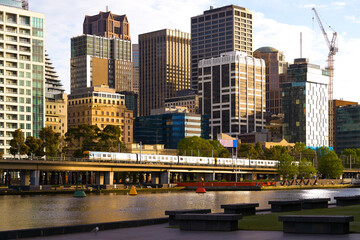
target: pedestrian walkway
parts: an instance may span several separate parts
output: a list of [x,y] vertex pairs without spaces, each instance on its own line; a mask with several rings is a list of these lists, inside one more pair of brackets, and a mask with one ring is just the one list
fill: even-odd
[[43,239],[60,240],[67,239],[88,240],[97,239],[95,240],[104,239],[122,239],[127,240],[129,239],[134,240],[141,239],[150,240],[154,239],[159,240],[174,240],[178,239],[195,240],[201,239],[212,240],[218,239],[225,240],[229,239],[254,240],[302,240],[306,239],[308,240],[312,239],[321,240],[336,240],[341,239],[352,240],[356,240],[360,239],[360,234],[336,235],[327,235],[295,234],[285,234],[279,231],[246,231],[222,232],[200,231],[182,231],[177,228],[169,228],[167,224],[157,224],[159,225],[154,225],[132,228],[126,228],[111,230],[95,232],[72,234],[34,238],[29,239]]

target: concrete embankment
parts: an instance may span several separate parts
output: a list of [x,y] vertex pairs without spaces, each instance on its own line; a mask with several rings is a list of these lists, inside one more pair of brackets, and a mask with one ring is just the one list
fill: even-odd
[[6,231],[0,231],[0,239],[18,239],[22,238],[43,237],[56,235],[69,234],[89,232],[94,232],[114,229],[134,227],[144,226],[158,224],[167,223],[169,220],[168,216],[164,218],[158,218],[139,220],[123,221],[115,222],[99,223],[79,225],[65,226],[56,227],[38,228],[27,229]]

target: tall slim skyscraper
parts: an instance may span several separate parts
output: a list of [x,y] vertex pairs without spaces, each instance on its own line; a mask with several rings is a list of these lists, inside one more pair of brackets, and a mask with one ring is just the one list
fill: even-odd
[[126,15],[119,16],[108,12],[100,12],[98,15],[85,17],[83,28],[85,34],[71,38],[71,93],[94,86],[106,85],[118,91],[133,91],[132,81],[131,42],[129,32],[129,24]]
[[176,30],[163,29],[158,31],[143,34],[139,35],[140,75],[140,116],[145,116],[150,115],[150,110],[162,108],[165,106],[165,99],[167,98],[174,97],[176,91],[190,88],[190,34]]
[[233,51],[235,52],[223,53],[219,58],[204,59],[199,62],[199,110],[201,114],[205,114],[209,116],[211,133],[212,138],[216,140],[218,133],[224,133],[236,137],[242,134],[254,132],[260,132],[265,126],[265,64],[264,60],[246,56],[246,53]]
[[233,51],[239,51],[246,52],[250,58],[252,55],[252,34],[253,36],[252,29],[253,23],[252,18],[252,14],[248,9],[233,5],[229,5],[215,9],[212,7],[201,15],[197,16],[191,18],[191,88],[197,90],[198,88],[198,62],[203,59],[207,59],[213,57],[219,57],[221,53]]
[[9,144],[12,137],[12,133],[17,129],[21,128],[25,136],[33,136],[38,137],[40,131],[45,125],[45,116],[44,112],[45,98],[45,64],[44,33],[44,14],[33,12],[18,8],[1,5],[0,14],[0,90],[0,151],[9,154]]
[[295,59],[294,64],[289,65],[287,72],[287,81],[282,86],[282,112],[284,116],[283,119],[283,137],[289,142],[293,143],[300,142],[304,143],[309,147],[317,147],[328,146],[328,94],[329,72],[321,69],[319,65],[309,64],[308,59],[302,58]]
[[264,59],[266,66],[266,111],[272,114],[278,114],[282,112],[282,97],[281,84],[285,81],[288,64],[285,60],[284,54],[276,49],[271,47],[261,47],[253,53],[254,57]]

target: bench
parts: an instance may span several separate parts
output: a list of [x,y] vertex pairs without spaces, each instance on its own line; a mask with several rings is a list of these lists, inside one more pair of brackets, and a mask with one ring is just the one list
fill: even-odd
[[179,225],[175,217],[178,214],[194,213],[200,214],[204,214],[211,213],[211,209],[185,209],[181,210],[173,210],[165,211],[165,215],[169,215],[169,226]]
[[336,201],[336,205],[339,206],[344,206],[360,204],[360,195],[355,195],[357,196],[344,196],[334,197],[334,198]]
[[307,209],[324,208],[328,208],[328,202],[332,199],[328,198],[316,198],[312,199],[303,199],[302,202],[302,209]]
[[259,205],[258,203],[245,203],[243,204],[227,204],[221,205],[221,209],[222,207],[224,210],[224,214],[242,214],[242,216],[256,215],[256,211],[255,208],[260,206]]
[[280,201],[271,201],[267,202],[271,205],[271,211],[274,212],[281,212],[294,211],[298,211],[302,209],[302,200],[282,200]]
[[284,216],[279,216],[279,221],[283,221],[283,233],[299,233],[320,234],[345,234],[349,233],[349,222],[354,220],[354,216],[338,216],[316,215],[288,215]]
[[238,229],[238,220],[242,218],[242,214],[230,214],[214,213],[212,214],[180,214],[176,215],[176,221],[178,221],[181,230],[204,231],[234,231]]

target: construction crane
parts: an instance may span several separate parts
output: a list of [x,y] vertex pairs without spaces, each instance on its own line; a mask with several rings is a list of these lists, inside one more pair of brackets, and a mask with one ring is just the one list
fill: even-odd
[[329,25],[329,27],[333,32],[331,42],[323,26],[319,16],[315,8],[311,8],[314,12],[319,25],[329,49],[327,64],[326,70],[328,70],[330,76],[329,77],[330,79],[328,91],[329,103],[329,147],[333,147],[334,143],[334,117],[333,96],[333,86],[334,66],[334,57],[337,52],[338,52],[337,41],[337,32],[335,32]]

